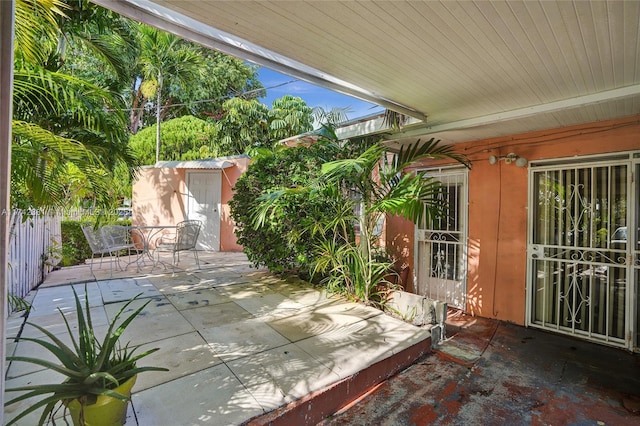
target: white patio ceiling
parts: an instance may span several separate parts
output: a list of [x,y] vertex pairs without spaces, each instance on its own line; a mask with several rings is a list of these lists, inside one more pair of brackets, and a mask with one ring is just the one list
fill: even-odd
[[123,14],[217,49],[320,85],[365,99],[418,118],[426,118],[429,131],[450,142],[498,136],[630,116],[640,113],[640,2],[556,1],[313,1],[93,0]]

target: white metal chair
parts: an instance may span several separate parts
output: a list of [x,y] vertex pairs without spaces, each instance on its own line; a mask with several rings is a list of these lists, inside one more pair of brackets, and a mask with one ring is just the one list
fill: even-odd
[[129,257],[133,254],[137,256],[135,261],[137,266],[137,270],[139,270],[138,260],[142,252],[132,240],[131,235],[131,230],[129,226],[115,225],[106,225],[101,228],[100,231],[102,238],[111,256],[115,256],[118,266],[121,270],[123,269],[120,265],[120,254],[125,251]]
[[197,240],[199,235],[202,224],[200,220],[187,220],[177,224],[174,238],[164,236],[158,239],[155,249],[157,254],[156,263],[162,263],[160,260],[160,253],[165,252],[171,252],[173,256],[172,264],[174,274],[175,268],[179,261],[180,252],[185,251],[189,251],[193,252],[196,263],[198,269],[200,269],[198,254],[196,247]]
[[94,255],[100,254],[100,266],[102,265],[102,261],[105,254],[110,254],[110,250],[108,246],[103,239],[101,234],[100,229],[96,229],[94,224],[90,223],[81,223],[81,228],[86,239],[92,252],[92,256],[90,266],[90,270],[92,274],[93,272]]

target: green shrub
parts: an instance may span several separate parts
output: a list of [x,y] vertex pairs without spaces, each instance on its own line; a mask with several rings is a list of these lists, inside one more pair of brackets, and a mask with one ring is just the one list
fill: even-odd
[[91,250],[81,229],[81,222],[75,221],[61,221],[62,247],[62,257],[61,266],[71,266],[84,263],[84,261],[92,256]]
[[368,256],[359,246],[349,243],[337,244],[333,241],[325,240],[320,247],[320,254],[315,265],[315,271],[323,274],[322,284],[331,292],[343,294],[353,297],[357,300],[376,306],[383,306],[385,302],[388,291],[397,287],[392,282],[396,274],[393,270],[393,261],[380,257],[374,258]]
[[[214,124],[191,116],[183,116],[163,122],[161,126],[162,138],[161,152],[160,159],[165,160],[189,160],[214,157],[227,154],[224,152],[220,152],[218,146],[217,128]],[[129,144],[139,160],[144,164],[155,164],[156,125],[154,124],[141,130],[130,138]]]
[[[322,274],[321,281],[332,291],[345,293],[367,304],[380,305],[384,303],[386,293],[391,287],[390,279],[394,280],[393,263],[388,259],[380,258],[381,250],[376,229],[386,215],[399,215],[416,223],[446,214],[446,205],[440,196],[441,184],[432,178],[424,176],[424,172],[403,174],[403,170],[424,159],[439,158],[451,158],[469,166],[466,158],[457,154],[449,147],[440,147],[434,138],[423,143],[419,141],[402,147],[397,153],[391,153],[382,142],[371,146],[354,158],[337,158],[323,164],[317,178],[305,187],[299,187],[295,184],[283,185],[258,198],[259,206],[253,222],[259,226],[272,229],[279,226],[282,221],[298,220],[295,225],[303,227],[291,230],[281,229],[290,243],[298,241],[298,235],[306,235],[306,242],[311,242],[315,248],[310,254],[312,272]],[[324,209],[324,214],[313,216],[313,221],[295,219],[313,212],[314,205]],[[305,196],[304,203],[291,209],[289,199],[298,195]],[[355,239],[352,230],[354,222],[359,225],[359,237]]]
[[[92,252],[81,228],[81,224],[88,221],[86,220],[79,221],[67,220],[61,222],[62,258],[60,266],[72,266],[82,264],[88,259],[92,258]],[[117,216],[113,215],[102,219],[102,224],[106,224],[131,225],[131,220],[117,220]]]
[[257,266],[267,266],[272,272],[285,273],[293,272],[307,277],[315,254],[314,248],[318,240],[309,230],[316,224],[327,223],[332,220],[334,200],[328,197],[318,196],[310,196],[308,191],[291,191],[278,199],[278,206],[262,226],[256,225],[255,219],[261,204],[260,196],[285,188],[305,188],[319,175],[321,166],[325,162],[336,158],[340,147],[330,142],[320,141],[308,147],[303,146],[279,149],[254,158],[246,173],[242,175],[236,184],[234,197],[230,203],[232,216],[236,223],[236,235],[250,261]]

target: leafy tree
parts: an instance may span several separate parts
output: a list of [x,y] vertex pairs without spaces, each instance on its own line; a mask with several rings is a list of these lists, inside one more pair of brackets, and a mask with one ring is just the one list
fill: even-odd
[[48,62],[50,66],[55,64],[56,70],[93,83],[103,88],[107,88],[115,93],[124,94],[128,88],[131,76],[135,74],[136,60],[139,49],[137,42],[137,25],[132,21],[110,10],[98,6],[86,0],[66,0],[68,5],[64,18],[59,22],[61,33],[58,39],[58,46],[55,52],[50,55]]
[[220,136],[221,150],[225,152],[237,154],[244,153],[249,147],[271,147],[268,129],[268,107],[255,99],[246,100],[241,98],[235,97],[224,102],[223,107],[223,113],[217,124]]
[[130,128],[134,135],[147,120],[147,113],[151,106],[155,113],[156,126],[159,122],[185,115],[193,115],[199,118],[210,117],[216,119],[222,115],[222,103],[235,96],[241,96],[245,99],[254,98],[263,94],[262,85],[257,79],[257,69],[236,58],[203,47],[175,36],[144,25],[139,25],[139,39],[138,72],[129,77],[132,82]]
[[313,111],[301,98],[288,95],[282,97],[274,100],[268,114],[269,126],[269,135],[270,139],[275,141],[299,134],[307,132],[313,129]]
[[[129,128],[135,134],[147,122],[156,121],[155,128],[158,134],[158,106],[160,110],[160,122],[185,115],[195,115],[201,118],[216,118],[221,116],[223,102],[236,95],[247,99],[263,95],[262,85],[257,79],[257,68],[240,60],[140,24],[84,0],[67,0],[69,5],[65,19],[59,20],[64,35],[58,38],[58,49],[49,54],[48,64],[57,64],[63,72],[88,80],[121,94],[129,104]],[[201,147],[187,156],[195,158],[217,156],[217,149]],[[159,80],[158,70],[163,72]],[[155,111],[152,119],[151,110]]]
[[[217,157],[226,154],[219,150],[217,143],[217,127],[214,123],[191,116],[184,116],[164,122],[162,128],[162,144],[160,156],[163,160],[188,160]],[[130,146],[142,164],[155,164],[154,152],[156,128],[152,126],[144,129],[130,137]]]
[[[249,99],[263,95],[262,85],[257,79],[257,68],[238,59],[216,51],[210,50],[185,40],[181,43],[185,46],[191,46],[200,57],[202,72],[190,77],[188,84],[170,84],[164,86],[165,93],[163,95],[164,103],[161,113],[161,120],[166,120],[179,117],[183,115],[191,115],[204,119],[208,117],[217,120],[222,116],[222,104],[227,100],[236,96]],[[128,78],[132,84],[131,97],[130,131],[135,134],[148,122],[155,121],[155,117],[151,118],[149,114],[156,102],[148,97],[146,90],[149,84],[154,87],[153,83],[146,83],[142,70]]]
[[273,101],[271,110],[256,99],[231,98],[222,105],[222,116],[217,122],[221,147],[220,150],[228,154],[242,154],[253,148],[272,148],[276,142],[282,139],[307,132],[312,129],[313,117],[313,111],[301,98],[287,95]]
[[[253,148],[270,148],[276,140],[300,133],[308,129],[312,120],[311,109],[299,98],[289,96],[274,100],[274,105],[280,108],[269,110],[255,99],[247,100],[240,98],[232,98],[223,104],[223,118],[218,121],[209,120],[205,121],[191,116],[186,116],[169,120],[163,123],[162,134],[163,145],[161,149],[160,158],[164,160],[188,160],[242,154]],[[136,153],[138,159],[145,164],[155,164],[153,156],[154,136],[157,130],[155,126],[151,126],[130,137],[130,146]],[[272,124],[278,120],[283,124]],[[270,131],[271,126],[274,130]]]
[[239,97],[243,99],[257,98],[264,95],[264,90],[262,84],[257,78],[257,67],[231,56],[199,46],[197,46],[204,63],[204,72],[200,79],[184,87],[171,87],[170,95],[172,100],[172,105],[167,110],[167,118],[172,118],[184,115],[191,115],[204,119],[208,117],[215,119],[220,117],[223,111],[222,106],[224,102],[233,97]]

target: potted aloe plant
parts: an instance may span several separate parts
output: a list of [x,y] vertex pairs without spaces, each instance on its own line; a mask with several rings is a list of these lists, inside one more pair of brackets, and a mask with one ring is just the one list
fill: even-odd
[[7,426],[12,424],[32,412],[44,407],[39,422],[40,426],[50,419],[63,407],[65,416],[69,413],[75,426],[116,425],[124,424],[132,388],[139,373],[150,371],[169,371],[159,367],[138,367],[137,362],[142,358],[158,350],[157,348],[137,353],[138,346],[121,345],[119,339],[126,328],[147,305],[149,300],[120,322],[121,317],[128,306],[140,297],[140,294],[129,300],[118,312],[109,325],[106,334],[102,340],[95,335],[87,296],[84,309],[74,288],[74,294],[78,324],[77,337],[73,333],[66,316],[62,316],[72,343],[67,345],[49,331],[33,323],[27,323],[45,334],[47,338],[21,338],[38,344],[55,356],[56,362],[38,358],[15,356],[6,358],[10,361],[19,361],[33,363],[63,374],[66,378],[62,383],[48,384],[36,384],[8,389],[7,392],[25,392],[5,404],[9,405],[36,396],[43,396],[41,400],[26,409],[10,421]]

